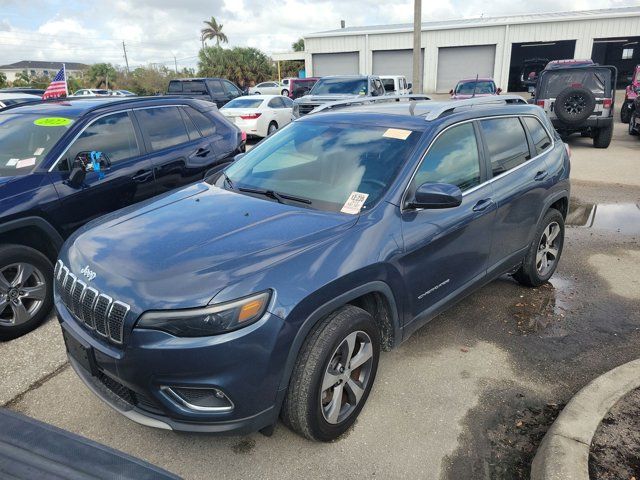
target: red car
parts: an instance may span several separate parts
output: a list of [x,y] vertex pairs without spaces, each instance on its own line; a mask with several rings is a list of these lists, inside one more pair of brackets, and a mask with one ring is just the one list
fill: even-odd
[[632,78],[632,83],[625,88],[625,97],[620,112],[622,123],[629,123],[631,116],[634,111],[634,102],[640,92],[640,65],[637,65],[634,70]]
[[494,80],[490,78],[474,78],[470,79],[466,79],[460,80],[454,89],[450,90],[451,99],[467,99],[473,97],[483,97],[500,94],[502,90],[496,87]]

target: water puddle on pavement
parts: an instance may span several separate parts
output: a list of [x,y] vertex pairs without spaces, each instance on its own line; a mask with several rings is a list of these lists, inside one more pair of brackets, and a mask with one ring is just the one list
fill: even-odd
[[567,314],[571,309],[576,290],[572,281],[554,275],[549,282],[537,288],[526,290],[520,297],[518,302],[513,305],[510,309],[516,323],[516,329],[514,333],[524,336],[531,334],[538,334],[544,331],[544,336],[564,336],[566,331],[562,324]]
[[617,232],[628,235],[640,234],[640,204],[627,203],[615,204],[607,204],[585,203],[572,198],[566,222],[567,226],[587,228]]

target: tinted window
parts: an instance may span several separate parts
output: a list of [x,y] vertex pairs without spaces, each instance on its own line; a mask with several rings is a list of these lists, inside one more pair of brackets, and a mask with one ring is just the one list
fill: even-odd
[[531,117],[523,117],[523,120],[527,127],[531,136],[536,149],[536,154],[539,154],[546,150],[552,143],[546,131],[538,119]]
[[182,88],[185,93],[197,93],[202,94],[206,93],[206,89],[205,85],[203,81],[185,81],[187,82],[182,82],[183,84]]
[[383,86],[386,92],[394,92],[395,88],[394,81],[393,79],[382,79]]
[[225,80],[224,83],[224,84],[229,92],[235,95],[241,95],[242,93],[237,87],[230,82]]
[[524,130],[518,118],[513,117],[511,118],[500,118],[480,121],[490,158],[493,177],[516,167],[521,164],[530,159],[529,149]]
[[221,82],[217,80],[212,80],[214,81],[209,81],[208,84],[211,94],[218,95],[224,95],[225,93],[224,89]]
[[183,120],[187,129],[187,132],[190,140],[194,140],[200,138],[201,136],[197,128],[189,116],[180,108]]
[[496,91],[494,81],[474,81],[469,81],[461,82],[456,86],[455,93],[461,95],[484,94],[492,94]]
[[316,95],[339,94],[362,95],[366,95],[368,92],[368,79],[360,77],[326,77],[317,81],[309,94]]
[[185,111],[187,111],[189,116],[193,121],[199,130],[202,135],[206,137],[216,134],[216,126],[215,121],[209,118],[200,112],[190,107],[185,107]]
[[182,82],[176,81],[170,81],[169,85],[168,92],[173,93],[183,92],[182,84]]
[[140,122],[140,126],[145,135],[149,140],[152,150],[157,150],[177,145],[189,141],[189,139],[184,122],[177,107],[163,107],[157,108],[141,109],[136,112]]
[[69,161],[73,160],[79,152],[88,151],[100,151],[107,155],[112,163],[133,157],[138,156],[140,153],[136,139],[133,124],[127,112],[120,112],[99,119],[85,129],[78,139],[72,144],[68,151],[67,157]]
[[446,130],[432,145],[417,172],[413,184],[413,189],[422,184],[428,182],[453,184],[459,187],[463,191],[479,184],[480,180],[480,167],[478,147],[473,125],[469,122]]
[[271,99],[268,104],[268,107],[277,109],[282,108],[284,108],[284,106],[281,100],[281,99],[276,97],[276,98]]
[[592,92],[596,97],[602,97],[611,93],[611,72],[607,69],[601,68],[575,69],[562,70],[545,73],[542,76],[541,86],[535,96],[541,98],[554,98],[562,91],[573,86],[586,88]]
[[285,108],[292,108],[294,107],[294,103],[291,99],[287,97],[280,98],[283,102],[285,106]]
[[263,102],[263,98],[258,98],[243,97],[232,100],[225,105],[222,109],[239,108],[259,108]]

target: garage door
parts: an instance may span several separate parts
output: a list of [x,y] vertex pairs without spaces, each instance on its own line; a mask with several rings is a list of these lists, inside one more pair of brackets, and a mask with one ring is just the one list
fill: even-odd
[[464,78],[485,77],[493,77],[494,71],[495,55],[496,45],[483,45],[481,46],[451,47],[439,48],[438,55],[437,82],[436,91],[439,93],[447,92],[454,87],[459,80]]
[[[413,81],[413,50],[409,49],[401,50],[385,50],[373,51],[373,75],[404,75],[409,83]],[[424,49],[422,49],[422,71],[424,68]]]
[[350,75],[359,73],[359,52],[347,52],[348,53],[313,54],[312,58],[313,66],[313,76],[320,77],[330,75]]

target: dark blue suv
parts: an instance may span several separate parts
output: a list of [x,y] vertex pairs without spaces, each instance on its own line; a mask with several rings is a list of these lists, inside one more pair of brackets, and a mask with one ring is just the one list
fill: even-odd
[[569,154],[540,108],[506,96],[444,103],[404,101],[338,108],[304,117],[265,140],[214,178],[150,202],[114,213],[75,232],[62,250],[55,270],[55,303],[72,366],[90,389],[116,410],[139,423],[167,429],[208,432],[270,431],[280,415],[287,425],[308,438],[325,441],[338,437],[352,424],[363,407],[374,382],[380,351],[396,347],[430,319],[487,282],[507,273],[526,286],[542,285],[555,271],[561,254],[569,195]]
[[197,100],[166,98],[111,99],[82,99],[39,103],[7,109],[0,113],[0,340],[17,337],[36,327],[51,310],[53,296],[52,283],[53,267],[64,238],[87,221],[131,204],[202,179],[206,171],[226,166],[245,145],[240,130],[225,119],[211,103]]

